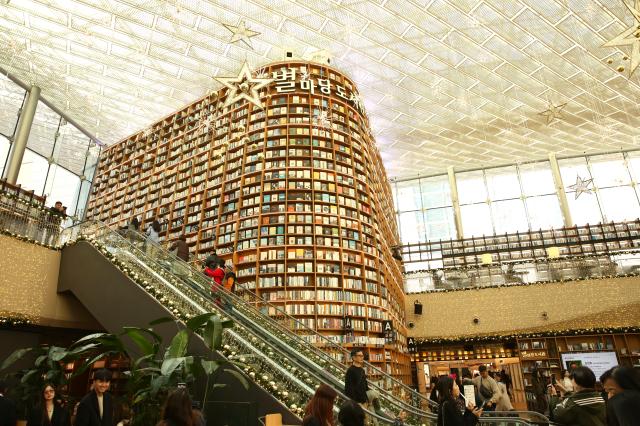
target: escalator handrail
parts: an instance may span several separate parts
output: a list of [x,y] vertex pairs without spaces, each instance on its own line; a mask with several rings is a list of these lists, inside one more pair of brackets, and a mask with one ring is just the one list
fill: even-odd
[[[388,403],[398,409],[404,410],[414,415],[422,417],[430,413],[417,408],[401,399],[393,397],[389,397],[383,389],[381,389],[372,382],[373,385],[382,391],[380,396],[382,400],[388,400]],[[234,294],[229,292],[224,289],[225,294],[231,299],[243,304],[254,310],[256,314],[268,319],[278,326],[278,329],[287,331],[289,334],[298,338],[301,343],[308,345],[308,343],[301,339],[294,333],[290,333],[290,329],[284,327],[268,316],[263,315],[260,311],[256,309],[241,298]],[[175,257],[173,254],[162,249],[160,245],[152,241],[148,241],[148,243],[156,246],[158,250],[162,250],[163,255],[169,255],[173,258],[171,261],[181,262],[186,267],[191,266],[181,259]],[[343,387],[343,382],[337,377],[320,368],[319,370],[326,373],[324,381],[332,382],[334,385],[338,384]],[[199,292],[201,296],[210,297],[208,289],[201,287],[194,290]],[[324,356],[336,365],[345,366],[321,351],[316,351]],[[248,318],[238,310],[233,310],[237,314],[241,314],[245,320],[246,324],[255,325],[253,321]],[[145,238],[139,233],[134,233],[135,238],[142,242]],[[158,267],[166,268],[166,266],[152,259]],[[199,278],[201,275],[200,271],[194,271]],[[277,339],[280,345],[286,345]],[[126,243],[130,244],[129,239]],[[120,237],[126,238],[119,234]],[[175,278],[182,278],[177,276]],[[310,347],[316,348],[310,345]]]
[[[150,258],[146,255],[128,239],[104,224],[97,221],[86,221],[64,230],[64,236],[71,233],[76,229],[80,229],[80,235],[89,222],[98,229],[94,230],[95,235],[97,230],[107,231],[113,237],[117,238],[126,245],[129,256],[141,267],[148,270],[149,273],[166,286],[177,296],[181,298],[189,304],[197,311],[201,313],[207,313],[206,309],[195,302],[180,289],[176,287],[159,274],[147,263],[151,260],[153,267],[162,268],[162,265],[158,263],[156,259]],[[262,354],[264,359],[274,368],[280,370],[291,380],[311,395],[315,391],[288,371],[277,368],[279,364],[266,355]],[[414,411],[411,407],[403,407],[400,408],[418,417],[425,418],[433,417],[432,413]],[[246,346],[250,344],[241,336],[232,329],[226,330],[237,340],[242,342]],[[376,413],[365,409],[365,412],[370,416],[389,423],[392,421],[386,417],[381,417]],[[334,388],[340,398],[345,400],[349,399],[341,390]],[[317,381],[321,383],[325,381],[319,373],[312,373],[316,378]],[[209,295],[189,287],[193,290],[208,298]],[[280,347],[276,349],[281,351],[285,343],[280,342]],[[295,364],[303,366],[298,359]],[[252,334],[260,335],[253,331]],[[144,257],[145,261],[139,260]],[[257,348],[253,350],[260,352]],[[318,369],[320,372],[325,370]]]
[[[258,297],[255,293],[248,289],[242,288],[243,292],[247,293],[254,302],[262,304],[274,309],[281,315],[294,322],[299,325],[301,329],[314,335],[324,344],[343,353],[344,356],[350,356],[350,352],[340,345],[334,342],[289,314],[280,307]],[[421,394],[369,362],[365,361],[365,366],[379,375],[385,380],[390,380],[394,385],[404,389],[409,396],[415,396],[420,400],[425,401],[429,407],[438,406],[426,396]],[[268,315],[262,314],[258,309],[257,312],[270,320],[279,328],[287,332],[296,338],[303,341],[315,350],[316,354],[321,354],[324,358],[335,364],[344,365],[313,345],[307,342],[291,330],[283,326]],[[195,266],[177,257],[162,246],[162,244],[148,240],[146,240],[146,236],[137,231],[127,230],[127,232],[132,232],[138,238],[161,249],[175,261],[181,263],[185,267],[198,273],[202,272],[196,270]],[[233,299],[240,301],[242,303],[247,303],[247,301],[223,288],[220,289],[226,293]],[[375,386],[385,393],[387,391]]]

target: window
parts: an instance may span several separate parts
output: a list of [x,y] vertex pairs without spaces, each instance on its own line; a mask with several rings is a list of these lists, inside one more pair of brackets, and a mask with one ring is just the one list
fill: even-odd
[[513,200],[507,200],[492,202],[491,207],[495,232],[496,234],[513,233],[520,231],[527,231],[529,228],[524,203],[521,199],[517,199]]
[[515,166],[511,167],[506,167],[490,169],[486,170],[485,173],[489,196],[490,200],[501,200],[519,198],[521,194],[520,184],[518,178],[516,168]]
[[49,165],[45,158],[35,153],[29,149],[26,149],[23,157],[21,166],[17,181],[17,183],[27,190],[33,190],[37,195],[42,195]]
[[545,161],[546,162],[532,163],[519,166],[520,176],[524,195],[529,196],[555,194],[555,185],[549,162]]
[[459,199],[461,205],[481,202],[485,202],[488,198],[482,170],[470,172],[458,173],[456,176]]
[[396,190],[397,191],[398,211],[401,212],[422,209],[421,197],[420,192],[420,188],[417,180],[412,180],[410,181],[398,182]]
[[494,235],[491,217],[490,206],[485,203],[460,206],[463,232],[465,238],[476,236],[489,235]]
[[562,214],[557,196],[556,194],[544,196],[530,197],[526,199],[526,206],[531,230],[547,229],[554,228],[562,228],[564,225]]
[[428,209],[448,206],[452,205],[450,189],[448,180],[448,176],[439,176],[420,179],[420,190],[422,198],[422,204],[423,208]]

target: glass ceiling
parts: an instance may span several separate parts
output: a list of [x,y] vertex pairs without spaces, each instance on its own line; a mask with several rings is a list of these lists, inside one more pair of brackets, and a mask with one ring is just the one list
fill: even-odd
[[[638,58],[639,39],[617,37],[636,24],[640,0],[551,0],[304,0],[51,0],[0,0],[0,66],[24,81],[42,86],[42,95],[105,143],[113,143],[221,86],[212,77],[236,75],[245,59],[253,69],[282,58],[288,49],[298,57],[308,57],[321,48],[334,55],[334,65],[351,76],[358,85],[390,177],[404,177],[440,173],[449,165],[463,169],[545,158],[550,150],[561,156],[635,148],[640,141],[640,71],[629,75]],[[260,34],[250,38],[252,48],[228,28],[243,26]],[[0,82],[0,105],[21,102],[21,94],[6,92]]]

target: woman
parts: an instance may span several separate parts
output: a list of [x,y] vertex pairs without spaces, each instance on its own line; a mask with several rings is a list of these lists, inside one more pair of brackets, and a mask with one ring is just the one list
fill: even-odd
[[556,383],[556,386],[560,389],[561,395],[561,396],[565,396],[568,393],[573,393],[574,390],[573,385],[571,379],[571,375],[569,371],[567,370],[563,370],[562,375],[562,379],[560,382]]
[[335,426],[335,421],[333,417],[333,407],[338,393],[332,388],[325,384],[321,384],[316,391],[314,395],[305,408],[305,414],[303,420],[303,426]]
[[146,245],[146,249],[147,255],[154,255],[154,245],[160,244],[160,235],[161,227],[160,222],[155,218],[152,223],[147,227],[146,232],[147,239],[148,241]]
[[162,420],[156,426],[196,426],[202,424],[202,418],[192,408],[192,401],[186,389],[182,388],[178,388],[168,396],[162,411],[161,418]]
[[605,389],[608,393],[607,412],[607,424],[610,426],[629,426],[638,424],[640,417],[640,372],[632,367],[616,367],[602,374],[601,380]]
[[514,409],[511,403],[510,399],[504,379],[501,373],[495,373],[495,379],[498,386],[499,396],[496,406],[496,411],[513,411]]
[[356,402],[352,400],[349,400],[341,405],[338,417],[339,423],[342,426],[365,426],[365,413],[362,407]]
[[441,376],[438,381],[439,406],[437,424],[439,426],[471,426],[477,424],[478,418],[482,413],[482,409],[476,408],[474,404],[470,402],[465,408],[465,399],[460,397],[460,390],[458,386],[452,378],[447,376]]
[[40,403],[32,413],[27,422],[27,426],[71,426],[70,417],[67,410],[56,402],[55,399],[56,394],[54,386],[50,384],[46,384],[41,395]]
[[185,262],[189,262],[189,247],[187,243],[187,239],[184,234],[179,236],[177,240],[169,247],[169,251],[176,251],[175,256]]

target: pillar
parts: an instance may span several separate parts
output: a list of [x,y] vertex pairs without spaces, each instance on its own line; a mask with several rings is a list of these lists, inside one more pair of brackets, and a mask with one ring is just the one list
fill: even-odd
[[555,186],[556,192],[559,202],[565,228],[574,226],[570,211],[566,194],[560,170],[555,153],[549,153],[549,160]]
[[5,172],[5,177],[8,183],[16,185],[22,161],[26,148],[37,106],[41,89],[37,86],[32,86],[27,99],[22,109],[17,128],[10,151]]
[[456,178],[453,166],[449,166],[447,169],[448,178],[453,208],[455,226],[457,239],[461,239],[464,238],[461,216],[461,213],[459,201],[457,183]]

